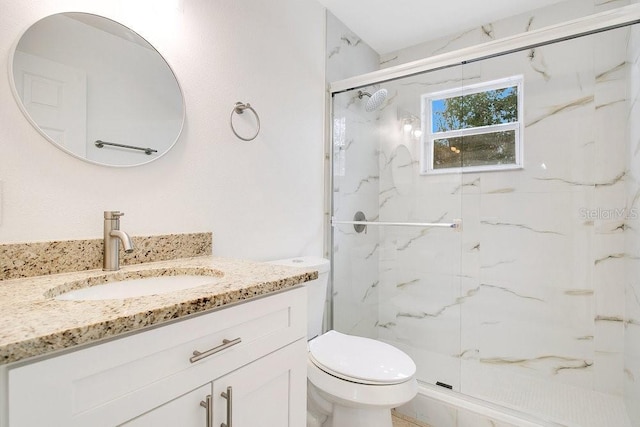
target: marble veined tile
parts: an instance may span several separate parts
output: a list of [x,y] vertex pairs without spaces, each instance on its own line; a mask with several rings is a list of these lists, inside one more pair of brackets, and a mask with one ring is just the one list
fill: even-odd
[[[640,242],[640,220],[637,215],[640,207],[640,123],[637,119],[640,113],[640,46],[640,26],[635,25],[630,31],[627,55],[628,73],[628,109],[629,127],[628,131],[629,145],[627,149],[626,206],[631,215],[625,220],[625,256],[624,267],[626,272],[625,283],[624,363],[623,378],[624,395],[628,413],[631,420],[634,425],[640,424],[640,406],[636,404],[640,399]],[[636,0],[630,3],[640,3]]]
[[466,47],[540,28],[594,13],[594,5],[591,1],[577,0],[558,2],[552,6],[494,22],[460,32],[395,52],[382,55],[380,59],[380,67],[385,68],[415,60],[448,52]]
[[[591,227],[579,218],[579,212],[588,200],[587,193],[570,193],[572,197],[559,193],[524,193],[482,195],[480,203],[480,281],[510,281],[510,286],[524,295],[545,299],[544,291],[545,287],[590,289],[589,279]],[[553,206],[553,209],[545,209],[544,206]]]
[[[376,338],[376,332],[378,295],[378,230],[374,229],[365,233],[356,233],[352,225],[340,225],[334,229],[334,245],[333,280],[334,328],[343,332]],[[341,233],[341,230],[351,230],[346,233]]]
[[594,359],[594,390],[609,395],[622,397],[624,392],[624,356],[623,352],[612,352],[596,351]]
[[327,11],[326,28],[326,49],[327,55],[326,78],[328,82],[340,80],[357,75],[377,70],[379,62],[379,55],[371,48],[363,40],[350,30],[339,20],[334,15]]
[[438,350],[434,351],[424,348],[423,341],[428,341],[435,342],[438,338],[437,336],[423,335],[420,339],[419,346],[414,343],[415,338],[411,336],[388,339],[381,336],[380,339],[393,345],[400,349],[410,356],[415,362],[417,366],[416,378],[420,381],[432,384],[437,382],[441,382],[452,386],[455,391],[460,390],[461,379],[460,372],[460,360],[455,356]]
[[640,324],[635,323],[628,323],[625,328],[625,354],[623,375],[625,399],[627,403],[627,408],[631,419],[636,422],[640,420],[640,406],[636,404],[640,399]]
[[614,96],[609,99],[605,95],[596,97],[596,110],[594,118],[595,122],[595,145],[594,154],[598,162],[597,167],[593,171],[593,178],[598,182],[605,182],[610,181],[614,178],[626,175],[626,159],[627,121],[620,118],[626,118],[627,114],[627,104],[625,96]]
[[599,234],[595,236],[594,243],[595,250],[594,255],[593,277],[596,300],[596,321],[624,322],[625,292],[624,288],[625,280],[625,274],[626,256],[624,252],[624,234],[608,235]]

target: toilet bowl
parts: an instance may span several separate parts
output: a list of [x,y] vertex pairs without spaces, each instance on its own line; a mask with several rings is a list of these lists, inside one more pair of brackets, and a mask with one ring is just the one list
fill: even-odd
[[417,383],[415,379],[416,366],[409,356],[392,346],[372,339],[342,334],[332,330],[310,341],[307,364],[308,368],[308,417],[313,422],[308,422],[308,427],[341,427],[345,426],[360,427],[391,427],[391,408],[401,405],[411,400],[417,394]]
[[417,382],[415,378],[416,366],[412,359],[402,351],[388,344],[373,339],[344,334],[333,330],[321,334],[322,324],[329,270],[329,261],[323,258],[301,257],[270,262],[274,264],[318,269],[319,278],[306,283],[309,315],[307,373],[308,384],[307,397],[307,427],[391,427],[391,409],[406,403],[417,395]]

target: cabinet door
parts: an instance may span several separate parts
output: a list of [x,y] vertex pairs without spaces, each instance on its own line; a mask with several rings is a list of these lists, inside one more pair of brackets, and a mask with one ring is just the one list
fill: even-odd
[[306,356],[306,341],[302,339],[214,381],[213,392],[214,426],[219,426],[224,423],[233,427],[298,427],[306,425]]
[[[207,427],[207,410],[206,405],[207,395],[211,396],[211,383],[208,384],[179,397],[135,418],[120,425],[128,427],[173,427],[177,426],[186,427]],[[201,402],[205,404],[205,406],[201,406]]]

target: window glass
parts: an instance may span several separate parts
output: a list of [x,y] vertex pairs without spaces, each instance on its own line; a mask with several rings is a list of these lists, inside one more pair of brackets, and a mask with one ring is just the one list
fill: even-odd
[[505,79],[483,83],[464,88],[423,95],[422,100],[423,116],[427,124],[423,144],[423,173],[440,173],[450,171],[474,171],[521,168],[522,161],[521,156],[522,78],[518,76]]

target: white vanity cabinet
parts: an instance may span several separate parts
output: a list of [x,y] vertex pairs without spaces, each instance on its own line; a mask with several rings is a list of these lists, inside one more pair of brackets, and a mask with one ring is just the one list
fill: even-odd
[[[300,392],[291,386],[291,379],[294,374],[290,366],[292,358],[296,357],[297,349],[287,348],[262,358],[256,362],[235,371],[213,382],[213,426],[219,426],[223,423],[237,427],[266,426],[282,426],[299,427],[306,426],[306,356],[303,364],[298,367],[297,378],[304,381],[304,392]],[[291,418],[291,407],[302,408],[302,414],[295,422]],[[226,397],[232,395],[233,424],[229,418],[229,401]],[[306,339],[300,342],[306,355]]]
[[61,426],[119,426],[136,427],[145,426],[218,427],[223,423],[231,427],[299,427],[306,424],[306,290],[301,287],[169,324],[149,330],[32,363],[14,364],[3,369],[8,397],[6,404],[8,427]]
[[[296,384],[295,379],[306,381],[306,365],[291,367],[291,360],[299,356],[299,345],[290,345],[237,370],[204,386],[183,395],[121,425],[127,427],[172,426],[196,427],[203,426],[220,426],[223,422],[228,426],[242,427],[263,426],[289,426],[293,427],[306,425],[306,385]],[[303,413],[294,411],[293,408],[304,408]],[[229,404],[231,408],[231,418],[229,418],[229,408]],[[210,420],[206,419],[207,415],[212,416]],[[291,417],[295,412],[298,417]],[[299,386],[305,387],[302,391]]]

